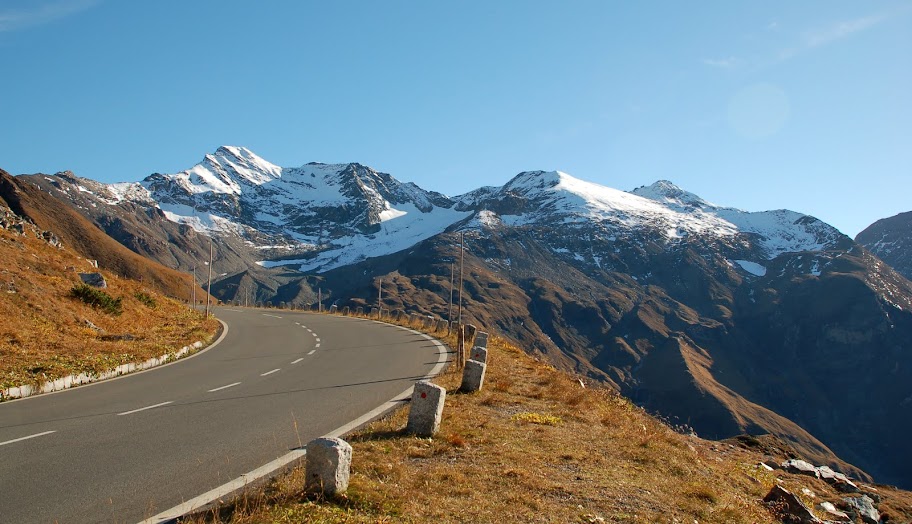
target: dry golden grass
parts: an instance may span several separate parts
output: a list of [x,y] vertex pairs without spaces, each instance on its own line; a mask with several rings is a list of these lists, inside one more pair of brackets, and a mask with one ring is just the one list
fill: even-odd
[[434,380],[449,390],[440,433],[430,440],[404,434],[407,410],[401,410],[346,437],[354,449],[351,484],[347,495],[330,501],[309,498],[301,492],[303,471],[299,468],[218,509],[189,518],[184,522],[279,523],[316,522],[338,523],[413,522],[625,522],[634,523],[673,522],[760,523],[777,521],[760,502],[776,478],[764,478],[752,467],[753,456],[723,455],[710,448],[710,443],[676,433],[608,389],[583,388],[578,380],[534,359],[506,341],[493,336],[489,343],[489,364],[485,389],[473,394],[458,393],[459,376],[451,370]]
[[[210,341],[218,330],[219,323],[213,319],[206,320],[180,303],[143,287],[140,283],[119,278],[101,269],[109,286],[105,291],[113,297],[122,297],[123,315],[112,316],[71,297],[70,292],[79,281],[78,272],[98,271],[69,249],[55,249],[30,233],[20,236],[0,230],[0,339],[0,389],[25,384],[33,385],[74,373],[107,371],[123,363],[140,362],[178,349],[197,340]],[[155,300],[155,307],[150,307],[149,297]],[[86,320],[101,329],[92,328]]]

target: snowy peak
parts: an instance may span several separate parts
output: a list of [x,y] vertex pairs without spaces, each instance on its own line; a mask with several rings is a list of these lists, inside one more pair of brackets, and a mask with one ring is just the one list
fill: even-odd
[[630,193],[662,203],[683,207],[717,207],[707,202],[697,195],[684,190],[668,180],[660,180],[648,186],[642,186],[631,191]]

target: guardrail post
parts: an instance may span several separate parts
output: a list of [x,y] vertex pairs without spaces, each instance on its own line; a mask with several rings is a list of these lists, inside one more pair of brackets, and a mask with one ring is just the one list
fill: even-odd
[[321,494],[329,496],[345,493],[349,483],[352,454],[352,447],[342,439],[334,438],[318,438],[308,443],[306,447],[306,464],[305,468],[306,482],[305,489],[308,493]]
[[431,437],[438,431],[441,419],[446,396],[446,389],[423,379],[423,381],[416,382],[412,396],[406,431],[423,437]]
[[487,364],[473,360],[468,360],[465,365],[460,390],[464,392],[472,392],[481,390],[483,385]]

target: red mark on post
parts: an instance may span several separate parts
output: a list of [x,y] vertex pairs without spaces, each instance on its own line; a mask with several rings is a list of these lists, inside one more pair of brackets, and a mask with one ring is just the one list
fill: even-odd
[[422,392],[421,394],[421,398],[426,398],[427,396],[425,392]]

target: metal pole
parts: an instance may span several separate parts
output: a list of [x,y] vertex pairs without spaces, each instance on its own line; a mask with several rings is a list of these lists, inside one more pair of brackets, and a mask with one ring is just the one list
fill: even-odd
[[460,368],[464,367],[465,353],[465,344],[464,327],[462,321],[463,297],[464,267],[464,254],[465,250],[464,243],[464,231],[460,238],[460,278],[459,295],[458,318],[458,356],[457,361]]
[[460,277],[458,313],[458,324],[461,325],[462,323],[463,295],[464,267],[464,233],[461,233],[460,244]]
[[381,316],[379,312],[382,311],[382,278],[379,279],[378,288],[378,317]]
[[212,267],[213,259],[213,248],[212,239],[210,235],[210,240],[209,245],[210,249],[209,258],[208,281],[207,286],[206,315],[208,319],[210,310],[211,286]]
[[[451,281],[449,301],[447,321],[448,321],[448,325],[452,323],[452,314],[454,293],[455,281],[455,263],[451,261]],[[450,329],[448,326],[448,333]]]
[[196,278],[195,263],[192,269],[193,277],[193,281],[191,286],[192,302],[193,307],[195,308],[197,302],[196,299],[196,291],[197,283]]
[[322,313],[322,292],[321,288],[318,288],[318,312]]

